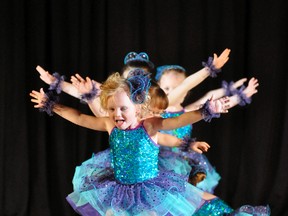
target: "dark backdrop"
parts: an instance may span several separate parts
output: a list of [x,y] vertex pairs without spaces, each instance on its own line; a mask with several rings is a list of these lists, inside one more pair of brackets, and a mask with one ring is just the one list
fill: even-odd
[[[254,96],[252,104],[245,107],[235,107],[230,113],[208,123],[202,122],[195,124],[194,135],[199,140],[205,140],[212,146],[207,155],[222,177],[221,181],[215,193],[235,208],[243,204],[260,205],[269,204],[272,209],[272,215],[288,215],[287,203],[288,169],[287,157],[288,151],[288,96],[287,61],[288,15],[285,0],[142,0],[0,0],[0,21],[1,27],[0,42],[0,72],[1,112],[0,129],[0,215],[11,216],[22,216],[75,215],[65,200],[66,195],[72,192],[72,179],[75,167],[94,153],[107,148],[107,134],[92,131],[72,124],[55,115],[51,117],[34,109],[29,96],[30,91],[41,87],[48,88],[39,78],[35,68],[38,64],[50,71],[66,75],[67,80],[76,72],[103,82],[111,71],[120,71],[125,54],[131,51],[146,51],[155,65],[168,64],[181,64],[191,73],[201,69],[201,63],[214,53],[219,53],[227,47],[231,49],[230,59],[216,79],[208,78],[205,82],[190,93],[189,100],[195,100],[210,89],[219,87],[223,79],[229,81],[245,77],[250,78],[254,76],[260,80],[259,93]],[[77,100],[62,93],[61,98],[63,103],[90,113],[89,109]]]

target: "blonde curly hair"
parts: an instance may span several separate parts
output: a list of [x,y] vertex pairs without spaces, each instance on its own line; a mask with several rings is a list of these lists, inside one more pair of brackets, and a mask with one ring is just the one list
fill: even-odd
[[[116,72],[112,74],[107,78],[107,79],[100,87],[101,91],[100,96],[100,102],[103,109],[106,110],[108,109],[108,99],[116,93],[120,91],[124,91],[128,95],[129,99],[131,95],[130,92],[129,86],[126,79],[121,76],[120,73]],[[149,105],[150,99],[149,95],[148,95],[145,100],[144,103],[141,104],[141,108],[143,111],[147,109],[148,105]]]

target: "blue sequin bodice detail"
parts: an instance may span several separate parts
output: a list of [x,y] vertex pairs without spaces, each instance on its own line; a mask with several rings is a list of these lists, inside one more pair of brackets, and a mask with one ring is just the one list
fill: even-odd
[[110,145],[112,156],[112,165],[114,169],[114,173],[116,180],[123,184],[133,184],[141,182],[156,177],[158,174],[158,159],[159,147],[152,141],[150,137],[147,133],[142,124],[134,129],[121,130],[115,127],[112,131],[109,138]]
[[[162,131],[161,132],[163,133],[172,135],[177,137],[181,139],[183,139],[185,137],[191,137],[192,133],[192,125],[186,125],[186,126],[179,128],[167,131],[168,130]],[[183,109],[182,111],[174,112],[165,112],[162,114],[160,115],[164,118],[171,118],[176,117],[181,115],[185,112]]]

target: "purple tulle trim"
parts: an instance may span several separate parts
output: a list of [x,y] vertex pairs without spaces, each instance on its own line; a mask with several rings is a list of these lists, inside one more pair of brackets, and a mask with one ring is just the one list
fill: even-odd
[[101,216],[101,214],[94,208],[89,204],[91,203],[87,203],[81,206],[76,206],[69,196],[67,197],[66,198],[67,201],[75,211],[76,212],[81,215],[90,216]]
[[53,73],[53,76],[57,79],[52,83],[50,85],[49,90],[54,90],[58,93],[56,94],[60,94],[62,90],[61,85],[61,83],[65,80],[65,76],[59,76],[61,75],[57,73]]
[[88,93],[83,94],[80,96],[80,100],[82,103],[86,103],[92,100],[96,97],[98,96],[99,90],[95,85],[94,83],[92,86],[92,90]]
[[241,213],[244,213],[255,216],[258,215],[265,216],[269,216],[271,213],[270,207],[268,205],[266,206],[258,206],[244,205],[239,208],[231,213],[231,215],[241,215]]
[[210,100],[207,100],[204,105],[203,105],[201,109],[201,113],[203,120],[207,122],[211,122],[212,118],[218,118],[220,117],[220,113],[214,113],[212,109],[211,111],[210,104]]
[[147,73],[143,70],[138,68],[129,72],[128,79],[127,77],[127,82],[129,86],[130,90],[130,97],[134,104],[140,104],[144,103],[147,97],[149,89],[151,84],[150,82],[149,73]]
[[222,82],[222,87],[225,91],[225,96],[232,96],[235,91],[235,88],[233,88],[234,83],[232,80],[228,85],[228,82],[224,80]]
[[216,69],[214,65],[213,64],[213,57],[209,57],[207,61],[208,62],[202,62],[202,66],[205,67],[207,67],[209,71],[211,77],[213,78],[217,77],[217,75],[220,71],[221,73],[221,69]]
[[43,107],[39,108],[40,113],[41,112],[45,112],[50,116],[54,115],[53,114],[53,108],[55,104],[59,102],[59,97],[54,95],[52,91],[48,91],[50,92],[47,92],[45,98],[46,96],[46,99],[44,103],[43,102]]
[[234,96],[236,94],[238,96],[239,100],[239,105],[241,106],[245,106],[246,104],[250,104],[252,100],[251,97],[247,97],[243,92],[245,88],[245,87],[243,84],[240,89],[236,89],[232,92]]
[[196,138],[190,138],[189,136],[185,136],[182,140],[182,142],[179,148],[181,151],[186,152],[190,151],[191,149],[190,147],[191,143],[195,142],[196,140]]
[[117,212],[117,209],[121,210],[132,211],[135,215],[144,210],[151,209],[156,206],[160,205],[166,197],[168,193],[177,194],[185,191],[186,187],[186,181],[182,180],[182,176],[176,174],[172,171],[166,171],[164,172],[160,172],[158,176],[154,178],[141,183],[133,184],[130,185],[118,183],[114,178],[114,176],[112,172],[104,178],[102,175],[101,179],[94,178],[89,187],[86,188],[89,190],[95,188],[102,191],[102,194],[98,194],[98,198],[99,202],[106,206],[112,206]]

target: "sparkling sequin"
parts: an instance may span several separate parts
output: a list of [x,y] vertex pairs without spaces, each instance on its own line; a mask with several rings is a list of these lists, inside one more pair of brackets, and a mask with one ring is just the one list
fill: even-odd
[[115,177],[118,181],[124,184],[132,184],[145,181],[145,180],[153,178],[158,175],[158,159],[159,147],[151,141],[151,139],[146,132],[142,124],[140,126],[134,129],[125,130],[125,131],[115,128],[111,132],[109,140],[112,154],[112,158]]
[[[168,131],[160,131],[163,133],[172,135],[177,137],[181,139],[182,139],[187,136],[191,137],[192,129],[193,129],[192,125],[186,125],[186,126],[172,130]],[[160,115],[164,118],[170,118],[177,117],[181,115],[185,112],[183,109],[182,111],[174,112],[165,112]]]
[[232,212],[233,212],[233,209],[227,205],[224,201],[218,198],[216,198],[205,202],[204,205],[192,216],[212,216],[227,215]]

